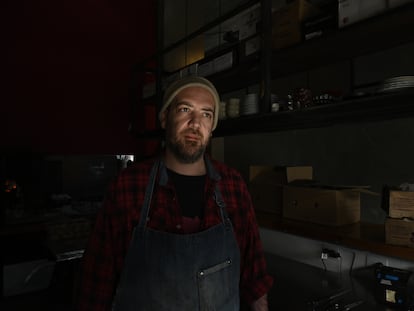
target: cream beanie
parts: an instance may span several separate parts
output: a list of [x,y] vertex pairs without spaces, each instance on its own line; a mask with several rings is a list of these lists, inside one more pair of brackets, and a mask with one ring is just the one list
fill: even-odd
[[218,120],[220,99],[217,91],[213,84],[205,78],[197,76],[188,76],[190,77],[185,77],[178,80],[172,83],[166,90],[164,94],[163,100],[163,104],[159,113],[159,119],[161,122],[162,114],[168,107],[180,91],[189,87],[201,87],[209,91],[212,95],[214,99],[215,103],[215,108],[213,122],[212,131],[216,128]]

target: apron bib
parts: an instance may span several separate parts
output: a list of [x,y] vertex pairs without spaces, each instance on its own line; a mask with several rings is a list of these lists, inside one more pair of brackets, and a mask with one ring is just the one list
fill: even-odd
[[142,310],[161,311],[213,311],[239,311],[239,301],[240,257],[238,245],[234,235],[232,225],[228,217],[221,194],[217,186],[215,190],[215,199],[220,211],[222,222],[201,232],[189,234],[177,234],[159,231],[147,228],[146,224],[153,190],[158,169],[158,161],[152,169],[149,183],[147,187],[139,223],[134,229],[131,244],[126,257],[124,266],[113,304],[113,310],[118,311]]

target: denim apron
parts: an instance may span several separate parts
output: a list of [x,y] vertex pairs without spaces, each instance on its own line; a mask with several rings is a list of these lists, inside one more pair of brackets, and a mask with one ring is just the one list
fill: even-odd
[[222,222],[204,231],[190,234],[176,234],[154,230],[146,226],[152,194],[158,169],[158,162],[152,169],[144,200],[139,223],[134,229],[131,244],[126,257],[124,266],[113,304],[113,310],[120,311],[130,310],[175,311],[239,311],[239,301],[240,255],[237,242],[234,235],[232,225],[226,211],[225,205],[217,185],[214,192],[215,198],[221,216]]

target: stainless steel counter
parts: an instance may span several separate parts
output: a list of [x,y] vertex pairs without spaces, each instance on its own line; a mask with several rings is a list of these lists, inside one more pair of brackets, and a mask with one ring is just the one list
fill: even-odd
[[[274,285],[269,294],[269,309],[277,311],[280,310],[287,311],[321,310],[325,311],[336,310],[345,310],[344,306],[349,305],[355,302],[364,301],[360,304],[350,310],[357,311],[387,311],[394,310],[393,308],[380,304],[376,300],[374,294],[374,276],[372,273],[372,280],[365,274],[356,275],[347,273],[334,273],[289,259],[283,258],[269,253],[266,254],[269,272],[274,276]],[[340,297],[331,300],[332,303],[327,305],[334,307],[336,302],[339,308],[330,308],[312,309],[312,302],[317,302],[323,299],[337,295],[338,293]]]

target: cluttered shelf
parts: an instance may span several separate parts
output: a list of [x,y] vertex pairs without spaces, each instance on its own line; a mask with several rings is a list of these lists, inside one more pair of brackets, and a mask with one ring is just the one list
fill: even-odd
[[414,114],[414,105],[412,104],[414,97],[414,91],[411,89],[399,92],[394,92],[365,96],[346,100],[335,103],[311,107],[289,111],[281,111],[272,113],[244,116],[237,118],[224,120],[220,122],[217,129],[214,133],[215,137],[250,133],[269,132],[306,128],[310,128],[328,126],[343,123],[363,122],[413,116]]
[[356,57],[388,49],[414,41],[414,37],[411,30],[414,26],[414,19],[412,18],[414,10],[414,4],[410,4],[405,6],[386,11],[382,14],[369,18],[336,30],[319,37],[304,41],[289,47],[272,51],[272,74],[273,78],[310,69],[319,66],[343,60],[349,60]]
[[[271,73],[272,79],[303,71],[334,62],[345,60],[405,44],[414,41],[411,30],[414,26],[414,21],[412,17],[414,10],[414,3],[388,10],[383,13],[347,26],[334,30],[319,37],[303,41],[284,47],[271,50]],[[242,52],[250,38],[241,41],[231,49],[222,49],[220,54],[225,54],[231,51],[233,55],[231,68],[207,76],[213,82],[221,93],[224,93],[246,87],[251,84],[260,83],[262,50],[258,50],[247,57]],[[217,57],[217,53],[205,57],[202,63]]]
[[[398,7],[354,24],[334,30],[319,37],[299,42],[289,46],[271,50],[271,78],[276,78],[303,71],[327,64],[344,60],[349,60],[355,57],[413,42],[414,38],[411,30],[414,26],[414,21],[412,17],[414,9],[414,4]],[[233,50],[233,63],[230,69],[209,76],[221,93],[243,88],[250,84],[259,83],[261,75],[261,52],[260,49],[246,58],[241,53],[247,41],[241,41]],[[205,61],[210,58],[206,57]]]
[[[412,104],[414,97],[414,91],[412,88],[402,91],[398,91],[353,98],[335,103],[311,107],[289,111],[279,111],[274,113],[258,114],[239,117],[220,121],[217,128],[214,133],[214,137],[218,137],[254,133],[272,132],[296,129],[323,127],[343,123],[365,122],[410,117],[414,116],[414,105]],[[136,137],[145,138],[161,138],[163,133],[161,129],[136,133]]]
[[274,214],[261,211],[257,211],[256,216],[260,227],[283,232],[295,235],[341,245],[343,246],[376,253],[381,255],[394,257],[406,260],[414,260],[414,248],[390,245],[385,243],[385,232],[384,225],[360,222],[354,224],[338,226],[330,226],[314,224],[306,222],[287,219],[278,217]]
[[[411,31],[414,21],[412,17],[414,9],[414,3],[388,10],[383,13],[336,30],[317,38],[306,40],[284,48],[271,50],[271,61],[268,67],[271,72],[271,79],[288,75],[294,73],[309,70],[316,67],[343,60],[349,60],[355,57],[391,48],[414,41],[414,37]],[[250,133],[256,133],[327,126],[346,122],[380,120],[414,115],[414,110],[411,104],[414,94],[412,90],[401,92],[390,92],[354,98],[347,98],[329,105],[319,105],[291,111],[279,111],[275,113],[269,113],[271,107],[265,102],[261,103],[259,113],[237,118],[222,120],[214,134],[217,137]],[[230,67],[206,76],[214,83],[221,94],[245,88],[256,83],[262,82],[263,51],[259,50],[244,59],[240,54],[243,46],[248,41],[240,41],[240,44],[220,52],[233,55]],[[160,138],[162,133],[160,129],[150,130],[144,129],[140,131],[134,130],[133,134],[138,138]],[[213,55],[205,58],[203,62],[210,60],[218,55]],[[150,101],[154,101],[155,95],[152,96]]]

